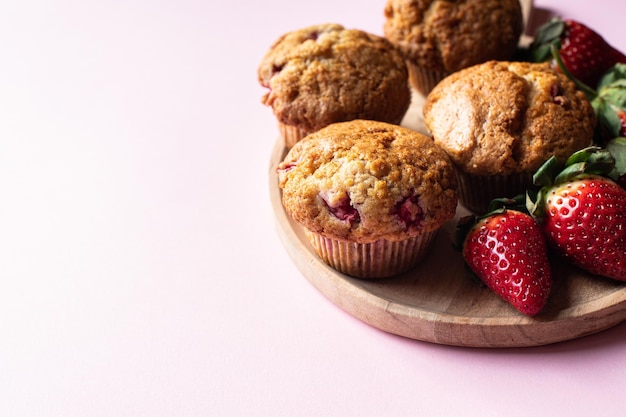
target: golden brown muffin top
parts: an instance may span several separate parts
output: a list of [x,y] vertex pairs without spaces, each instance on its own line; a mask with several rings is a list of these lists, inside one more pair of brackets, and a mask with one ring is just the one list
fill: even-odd
[[262,98],[264,104],[271,106],[276,117],[282,123],[312,132],[331,123],[359,118],[399,123],[410,104],[410,90],[408,84],[408,72],[404,60],[399,51],[384,38],[355,29],[347,29],[337,24],[322,24],[294,31],[281,36],[269,49],[258,68],[258,78],[261,85],[270,89]]
[[454,216],[457,204],[455,168],[444,151],[424,135],[406,128],[381,122],[356,120],[330,125],[308,136],[293,147],[278,166],[279,184],[283,192],[283,204],[288,214],[307,229],[326,237],[360,243],[370,243],[380,239],[397,241],[435,230]]
[[436,143],[443,147],[456,165],[466,172],[481,175],[489,175],[533,172],[546,160],[553,155],[560,159],[564,159],[575,151],[588,146],[592,140],[595,122],[593,109],[583,93],[564,75],[554,70],[547,63],[507,62],[490,61],[457,72],[444,79],[428,95],[423,109],[425,122]]
[[511,59],[516,50],[523,27],[523,15],[519,0],[388,0],[384,11],[386,19],[384,26],[385,36],[402,51],[408,59],[420,66],[439,71],[453,72],[469,66],[491,60],[504,60]]

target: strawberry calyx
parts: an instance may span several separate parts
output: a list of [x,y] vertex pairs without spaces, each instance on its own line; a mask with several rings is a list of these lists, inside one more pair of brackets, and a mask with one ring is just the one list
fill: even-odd
[[533,184],[535,188],[528,190],[526,194],[526,208],[533,217],[540,219],[544,216],[545,210],[545,197],[549,190],[554,186],[572,181],[583,175],[595,175],[613,179],[615,172],[615,168],[616,160],[608,149],[595,146],[591,146],[578,151],[572,154],[565,162],[561,162],[554,157],[549,158],[533,175]]
[[[543,62],[551,60],[554,66],[574,83],[578,89],[584,93],[592,105],[598,121],[598,126],[596,134],[596,143],[603,144],[608,140],[620,136],[626,136],[626,56],[606,43],[599,34],[579,23],[559,18],[554,18],[540,27],[535,34],[535,38],[530,47],[529,53],[530,59],[534,62]],[[599,55],[596,60],[590,60],[597,66],[593,71],[594,76],[581,68],[591,59],[581,52],[593,47],[585,44],[575,46],[581,39],[569,39],[578,37],[589,38],[587,41],[597,45]],[[576,54],[576,59],[581,61],[577,66],[572,61],[572,54]],[[582,35],[573,33],[581,30],[586,33]]]
[[[552,60],[552,65],[554,66],[574,82],[578,88],[586,94],[589,100],[596,96],[596,93],[592,86],[589,86],[576,76],[574,76],[565,63],[562,54],[562,50],[565,45],[570,43],[567,41],[568,33],[568,22],[557,17],[555,17],[537,29],[534,39],[529,48],[529,57],[532,62],[544,62]],[[570,26],[575,22],[569,21]]]
[[[556,17],[543,25],[535,32],[535,38],[528,51],[529,58],[534,62],[540,62],[551,61],[555,65],[554,55],[553,51],[557,51],[559,56],[565,64],[565,67],[579,79],[595,89],[602,75],[618,62],[626,63],[626,56],[612,46],[596,31],[582,23],[571,19],[564,19]],[[563,66],[557,66],[561,71]]]
[[626,137],[616,137],[608,142],[606,145],[606,149],[611,153],[615,160],[615,165],[614,169],[609,176],[622,187],[626,189]]
[[509,210],[514,210],[526,213],[528,213],[525,202],[525,196],[522,194],[512,198],[497,198],[491,201],[485,214],[479,215],[471,214],[460,218],[457,223],[455,231],[453,235],[453,247],[458,250],[462,250],[465,241],[467,236],[474,226],[481,220],[485,219],[494,215],[503,213]]
[[626,64],[618,63],[613,67],[601,78],[594,96],[590,100],[598,119],[599,124],[605,131],[600,133],[605,137],[612,138],[620,136],[626,136]]
[[533,62],[543,62],[549,59],[552,54],[552,48],[555,47],[558,51],[561,47],[561,41],[566,29],[564,20],[558,18],[554,18],[540,27],[536,31],[533,41],[530,46],[530,55]]

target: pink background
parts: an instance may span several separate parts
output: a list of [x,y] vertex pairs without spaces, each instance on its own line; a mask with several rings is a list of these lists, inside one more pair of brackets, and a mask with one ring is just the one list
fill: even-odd
[[[623,414],[626,367],[626,322],[594,336],[540,348],[500,350],[464,349],[408,340],[378,331],[343,312],[315,290],[294,266],[277,237],[268,196],[267,165],[277,134],[272,112],[259,103],[263,91],[256,81],[256,68],[266,49],[281,33],[307,25],[331,21],[381,34],[383,1],[346,0],[233,2],[179,0],[25,1],[0,5],[0,416],[391,416],[406,415],[523,416],[556,414],[562,416]],[[535,6],[580,20],[602,32],[611,43],[626,51],[623,17],[626,10],[623,0],[537,0]]]

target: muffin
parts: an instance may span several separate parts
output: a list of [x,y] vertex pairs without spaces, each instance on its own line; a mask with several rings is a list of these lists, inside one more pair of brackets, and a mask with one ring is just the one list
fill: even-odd
[[491,60],[511,60],[515,54],[523,29],[523,14],[519,0],[467,0],[463,1],[445,0],[388,0],[384,10],[385,17],[384,34],[404,55],[408,64],[410,83],[417,91],[425,95],[445,76],[464,68]]
[[367,119],[399,124],[410,105],[411,96],[406,65],[400,52],[385,38],[354,29],[347,29],[337,24],[325,24],[308,27],[288,33],[279,38],[266,53],[258,69],[258,78],[261,85],[269,89],[261,101],[271,107],[278,122],[280,132],[288,149],[304,136],[332,123],[358,119]]
[[286,213],[302,226],[314,249],[325,262],[340,272],[359,278],[380,278],[393,276],[409,270],[416,265],[429,248],[439,228],[455,215],[457,202],[454,166],[444,151],[429,138],[412,130],[384,122],[353,120],[329,125],[299,141],[289,152],[277,168],[283,203]]
[[493,198],[512,197],[524,192],[532,183],[532,174],[552,155],[563,161],[572,153],[591,144],[595,125],[594,111],[584,94],[564,75],[544,63],[490,61],[457,72],[444,79],[427,96],[423,110],[425,123],[435,142],[447,152],[457,168],[460,202],[471,211],[478,214],[484,213]]

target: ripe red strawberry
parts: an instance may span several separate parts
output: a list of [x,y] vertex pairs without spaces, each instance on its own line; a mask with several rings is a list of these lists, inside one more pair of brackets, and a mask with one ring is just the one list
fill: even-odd
[[556,47],[565,66],[573,76],[592,88],[596,87],[602,75],[617,63],[626,63],[626,55],[612,47],[602,36],[582,23],[572,20],[563,20],[556,18],[541,26],[537,31],[531,49],[534,61],[542,62],[550,59],[552,44]]
[[[504,208],[490,213],[477,220],[472,216],[462,219],[459,224],[459,237],[462,242],[462,252],[467,265],[490,289],[520,312],[529,316],[537,315],[544,307],[552,289],[552,275],[548,259],[545,239],[536,221],[528,214],[520,211]],[[463,232],[470,226],[469,232]]]
[[528,210],[538,218],[549,244],[574,264],[588,272],[626,282],[626,191],[605,175],[613,171],[615,160],[605,148],[588,148],[574,154],[566,162],[562,171],[559,163],[553,158],[547,161],[535,175],[535,184],[542,187],[535,198],[530,197]]

